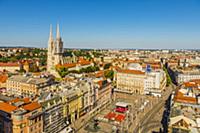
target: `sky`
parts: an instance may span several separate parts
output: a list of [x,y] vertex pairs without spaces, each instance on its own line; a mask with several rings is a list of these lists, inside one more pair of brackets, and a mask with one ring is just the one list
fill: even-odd
[[200,49],[200,0],[0,0],[0,46],[16,46],[47,47],[48,43],[49,29],[51,23],[53,26],[54,38],[56,34],[56,24],[59,23],[60,27],[61,36],[64,42],[64,48],[118,48],[159,49]]

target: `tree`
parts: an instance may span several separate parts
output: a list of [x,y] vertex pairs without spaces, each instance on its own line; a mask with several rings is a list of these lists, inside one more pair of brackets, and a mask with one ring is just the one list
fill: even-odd
[[87,73],[94,72],[99,70],[99,67],[97,66],[88,66],[90,67],[80,69],[79,72],[82,73]]
[[109,69],[112,64],[110,63],[108,63],[104,65],[104,69]]
[[106,78],[110,78],[112,81],[114,77],[114,71],[112,70],[107,70],[109,71],[106,71],[105,70],[104,75]]
[[67,68],[62,66],[58,68],[57,69],[57,70],[59,74],[62,78],[64,77],[69,73]]
[[171,78],[166,68],[167,67],[163,67],[163,71],[164,70],[166,74],[167,82],[166,86],[169,86],[172,82]]

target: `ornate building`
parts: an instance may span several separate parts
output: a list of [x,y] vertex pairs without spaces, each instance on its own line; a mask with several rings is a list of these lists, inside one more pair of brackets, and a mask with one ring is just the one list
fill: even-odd
[[59,27],[59,25],[57,25],[56,39],[54,40],[52,32],[52,26],[50,26],[50,32],[48,44],[47,65],[47,71],[51,73],[52,74],[56,74],[57,72],[55,70],[55,65],[59,64],[63,64],[63,55],[64,51],[63,46],[63,42],[60,36]]

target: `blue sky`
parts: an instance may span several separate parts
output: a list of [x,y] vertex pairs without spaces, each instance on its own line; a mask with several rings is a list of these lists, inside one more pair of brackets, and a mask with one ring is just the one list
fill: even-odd
[[0,0],[0,46],[26,46],[47,47],[47,44],[49,32],[49,25],[52,23],[55,37],[56,23],[59,22],[60,26],[61,35],[64,41],[64,46],[67,48],[164,48],[187,49],[187,48],[200,49],[200,0]]

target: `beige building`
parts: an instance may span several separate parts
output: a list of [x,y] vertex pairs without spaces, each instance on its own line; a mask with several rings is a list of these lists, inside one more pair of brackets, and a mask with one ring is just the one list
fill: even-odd
[[130,93],[143,94],[144,92],[144,82],[145,76],[146,78],[145,72],[144,72],[137,70],[120,70],[115,74],[117,74],[116,79],[117,77],[116,81],[117,87],[117,91],[120,91]]
[[2,63],[1,61],[0,66],[0,71],[6,71],[13,72],[20,71],[22,67],[22,65],[18,63],[10,63],[12,62],[6,63]]
[[[13,133],[42,133],[43,131],[43,124],[42,109],[41,105],[37,102],[32,102],[27,98],[23,98],[25,99],[15,99],[6,103],[4,102],[0,103],[0,110],[6,112],[4,113],[8,114],[9,118],[10,119],[12,123],[11,127],[10,127]],[[5,120],[4,118],[3,120]]]
[[158,70],[149,72],[145,72],[141,70],[131,70],[127,69],[125,70],[118,70],[116,74],[116,83],[117,87],[116,91],[119,91],[127,93],[144,94],[151,94],[157,96],[161,96],[161,92],[165,89],[166,83],[166,76],[164,71],[162,70]]
[[6,86],[6,87],[8,94],[13,95],[24,96],[29,97],[33,96],[40,95],[41,91],[52,84],[53,82],[53,78],[51,77],[37,77],[29,76],[23,75],[25,76],[20,75],[16,75],[7,79]]

